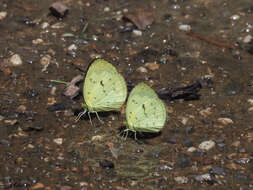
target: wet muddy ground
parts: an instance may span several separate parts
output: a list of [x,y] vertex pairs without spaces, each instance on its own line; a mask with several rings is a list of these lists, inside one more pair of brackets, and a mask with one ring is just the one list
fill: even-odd
[[[222,0],[218,1],[204,0],[168,0],[154,1],[114,0],[110,1],[102,0],[93,1],[63,0],[69,11],[59,19],[48,10],[54,1],[24,0],[1,0],[0,5],[0,140],[0,189],[44,189],[48,190],[93,189],[173,189],[177,190],[202,189],[219,189],[248,190],[253,189],[253,68],[252,64],[253,52],[253,5],[251,0]],[[75,118],[80,111],[83,100],[82,93],[72,99],[63,95],[64,84],[51,82],[50,80],[68,81],[80,74],[84,75],[87,67],[91,60],[100,57],[112,63],[131,85],[144,81],[158,91],[189,85],[200,80],[203,88],[199,91],[199,99],[185,101],[181,100],[165,100],[168,111],[168,120],[161,133],[152,135],[138,134],[138,142],[130,136],[125,140],[118,135],[125,119],[125,111],[101,114],[103,125],[98,122],[96,118],[92,118],[94,126],[84,117],[76,123]],[[82,88],[82,82],[77,85]]]

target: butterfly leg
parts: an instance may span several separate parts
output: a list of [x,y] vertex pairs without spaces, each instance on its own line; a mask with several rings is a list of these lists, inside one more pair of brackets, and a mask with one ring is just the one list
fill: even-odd
[[97,112],[95,112],[96,115],[99,121],[103,124],[105,123],[100,119],[100,118]]
[[137,140],[137,134],[136,136],[137,132],[135,131],[134,130],[134,135],[136,142]]
[[124,130],[126,131],[125,140],[127,139],[128,134],[129,130]]
[[75,122],[78,122],[83,115],[85,114],[87,110],[85,109],[84,111],[79,113],[75,120]]
[[91,124],[93,126],[92,120],[91,119],[90,112],[88,112],[88,116]]

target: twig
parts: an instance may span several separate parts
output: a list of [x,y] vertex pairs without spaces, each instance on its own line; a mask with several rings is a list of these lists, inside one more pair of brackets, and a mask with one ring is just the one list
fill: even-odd
[[199,39],[208,43],[219,47],[229,49],[233,49],[237,47],[235,46],[232,44],[231,44],[224,42],[218,40],[208,36],[198,33],[192,32],[188,32],[187,35],[188,35],[195,38]]

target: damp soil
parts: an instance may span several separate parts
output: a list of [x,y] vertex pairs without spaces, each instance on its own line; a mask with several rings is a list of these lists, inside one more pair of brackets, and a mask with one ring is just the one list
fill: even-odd
[[[233,189],[248,190],[253,189],[253,78],[252,54],[253,22],[253,5],[251,0],[222,0],[218,1],[204,0],[163,0],[159,1],[143,0],[139,1],[129,0],[98,0],[94,1],[62,0],[68,10],[60,19],[49,10],[54,1],[24,0],[1,0],[0,5],[0,158],[0,189],[59,189],[63,190],[78,189],[114,189],[118,190],[137,189],[173,189],[177,190],[204,189]],[[200,81],[202,86],[198,98],[186,99],[164,100],[168,111],[168,121],[159,134],[137,134],[137,141],[131,133],[125,140],[120,134],[125,120],[124,108],[119,112],[100,113],[103,124],[98,121],[96,117],[92,117],[93,126],[86,116],[75,122],[83,101],[82,93],[73,98],[63,95],[66,84],[51,82],[55,80],[69,82],[78,75],[84,75],[89,64],[93,59],[99,57],[111,62],[132,86],[140,82],[145,82],[158,92],[180,87],[184,87]],[[76,85],[82,89],[82,81]],[[12,61],[13,56],[20,59]]]

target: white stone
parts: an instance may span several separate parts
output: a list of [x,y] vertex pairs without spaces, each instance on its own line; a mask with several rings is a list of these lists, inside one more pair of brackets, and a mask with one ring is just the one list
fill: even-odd
[[191,26],[186,24],[183,24],[179,25],[179,30],[188,32],[189,31],[191,30]]
[[251,41],[253,37],[250,35],[248,35],[244,37],[243,42],[246,43],[252,42]]
[[203,141],[199,146],[199,149],[208,151],[208,150],[212,149],[215,145],[215,142],[211,140],[207,141]]
[[15,55],[11,56],[10,60],[9,60],[11,65],[14,66],[19,66],[23,64],[21,57],[17,54],[13,54]]
[[38,44],[42,44],[44,41],[42,39],[38,38],[39,39],[32,40],[32,43],[36,45]]
[[137,31],[136,29],[131,32],[136,36],[142,36],[142,31],[138,30]]
[[238,15],[232,15],[230,18],[233,20],[237,20],[241,17]]
[[93,141],[97,141],[98,142],[103,140],[103,136],[101,135],[96,135],[92,137],[91,140],[91,141],[95,142]]
[[137,70],[136,71],[140,73],[147,73],[148,71],[146,68],[141,66],[142,67],[137,68]]
[[222,124],[224,125],[233,124],[234,123],[232,119],[228,118],[218,118],[217,121]]
[[253,99],[249,99],[247,100],[250,105],[253,105]]
[[109,7],[105,7],[104,10],[104,12],[109,12],[110,10],[110,8]]
[[75,44],[71,44],[68,48],[68,51],[73,51],[77,50],[77,46]]
[[48,22],[44,22],[41,24],[41,28],[44,29],[48,28],[49,27],[49,23]]
[[212,180],[210,174],[204,174],[202,175],[197,176],[194,178],[198,181],[211,181]]
[[188,178],[184,176],[177,176],[179,177],[175,177],[174,179],[177,183],[181,184],[185,184],[188,183]]
[[187,150],[187,152],[191,152],[191,153],[196,151],[198,149],[194,147],[189,147]]
[[61,145],[62,145],[63,141],[63,139],[61,138],[57,138],[53,140],[56,144]]
[[2,20],[7,16],[7,12],[3,11],[1,12],[0,13],[0,20]]

